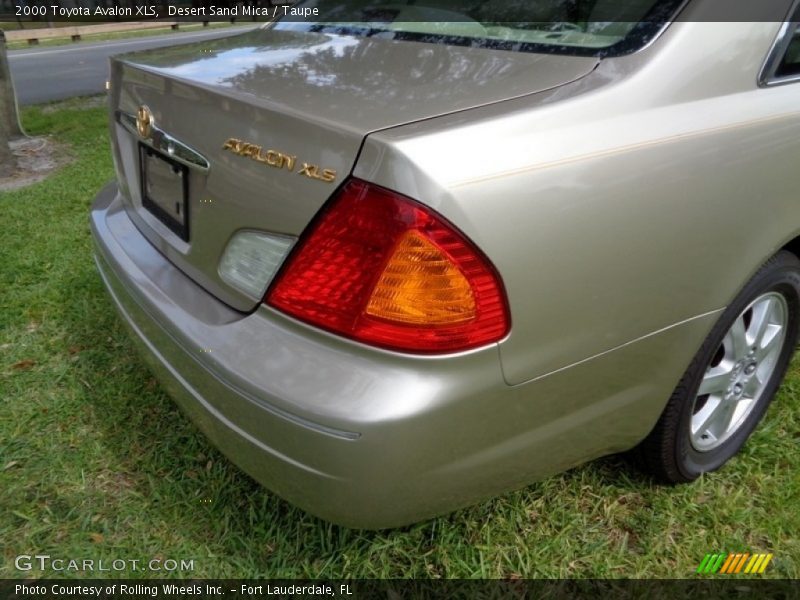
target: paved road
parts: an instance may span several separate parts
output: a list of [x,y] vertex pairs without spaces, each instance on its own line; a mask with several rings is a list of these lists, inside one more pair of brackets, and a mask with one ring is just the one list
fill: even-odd
[[252,25],[211,31],[189,32],[141,38],[92,43],[77,43],[73,45],[47,48],[9,51],[9,62],[19,104],[32,104],[103,92],[108,73],[108,58],[115,54],[145,49],[220,38],[251,29]]

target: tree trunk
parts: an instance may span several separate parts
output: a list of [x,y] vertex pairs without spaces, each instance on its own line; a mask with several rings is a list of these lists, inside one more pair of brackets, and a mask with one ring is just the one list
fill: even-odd
[[18,109],[14,87],[7,59],[7,52],[4,33],[0,29],[0,120],[4,120],[11,139],[26,136],[21,127],[18,114]]
[[8,145],[9,140],[23,135],[18,119],[16,99],[7,60],[5,37],[0,29],[0,178],[12,173],[16,167],[16,161]]

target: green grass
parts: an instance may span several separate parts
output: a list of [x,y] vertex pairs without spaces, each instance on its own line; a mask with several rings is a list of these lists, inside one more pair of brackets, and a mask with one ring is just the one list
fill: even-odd
[[[743,452],[726,468],[690,486],[654,487],[620,458],[604,459],[449,516],[397,530],[376,533],[343,529],[313,518],[262,489],[217,453],[175,407],[140,361],[95,272],[87,222],[90,200],[112,174],[104,109],[82,109],[76,100],[53,110],[35,106],[23,112],[26,129],[34,135],[51,134],[72,149],[75,161],[35,187],[0,195],[2,306],[0,313],[0,544],[3,552],[0,577],[19,577],[12,560],[19,554],[47,553],[54,557],[145,560],[154,557],[194,559],[195,571],[183,575],[202,577],[691,577],[706,552],[768,551],[776,554],[767,576],[797,578],[800,574],[800,451],[800,370],[796,362],[774,406]],[[136,578],[149,575],[145,572],[122,573]]]
[[[233,25],[228,22],[211,22],[205,27],[200,23],[183,23],[177,32],[170,27],[83,35],[79,42],[73,42],[69,36],[65,37],[53,38],[40,40],[38,44],[30,44],[26,41],[7,42],[7,48],[11,50],[90,43],[94,43],[104,41],[175,34],[182,32],[187,32],[225,28]],[[16,23],[8,23],[0,22],[0,28],[11,30],[19,29]],[[256,23],[244,21],[235,24],[239,26],[246,25],[256,25]],[[71,22],[62,25],[74,25],[77,23]],[[26,28],[32,28],[30,23],[26,23]],[[83,23],[89,25],[94,23]]]

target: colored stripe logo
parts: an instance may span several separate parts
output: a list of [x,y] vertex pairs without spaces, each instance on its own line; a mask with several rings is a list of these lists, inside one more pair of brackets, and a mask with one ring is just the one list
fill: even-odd
[[706,554],[696,571],[699,574],[760,574],[764,572],[773,557],[773,554],[728,553],[730,554]]

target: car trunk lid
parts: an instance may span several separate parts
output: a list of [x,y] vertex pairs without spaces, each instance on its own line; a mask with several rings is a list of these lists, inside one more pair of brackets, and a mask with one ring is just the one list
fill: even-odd
[[[259,30],[230,38],[127,55],[112,60],[113,145],[120,186],[129,214],[143,234],[171,261],[211,293],[238,310],[251,310],[260,299],[231,287],[219,274],[220,257],[232,236],[240,230],[264,231],[297,237],[352,170],[364,138],[371,132],[550,89],[578,79],[594,70],[597,58],[547,55],[293,31]],[[142,163],[153,159],[143,158],[142,148],[152,144],[154,134],[162,151],[186,165],[186,233],[167,226],[164,218],[143,200]],[[148,169],[164,180],[162,194],[181,193],[159,160]],[[136,118],[146,106],[154,133],[146,144],[136,126]],[[180,159],[186,151],[199,157],[196,161]]]

